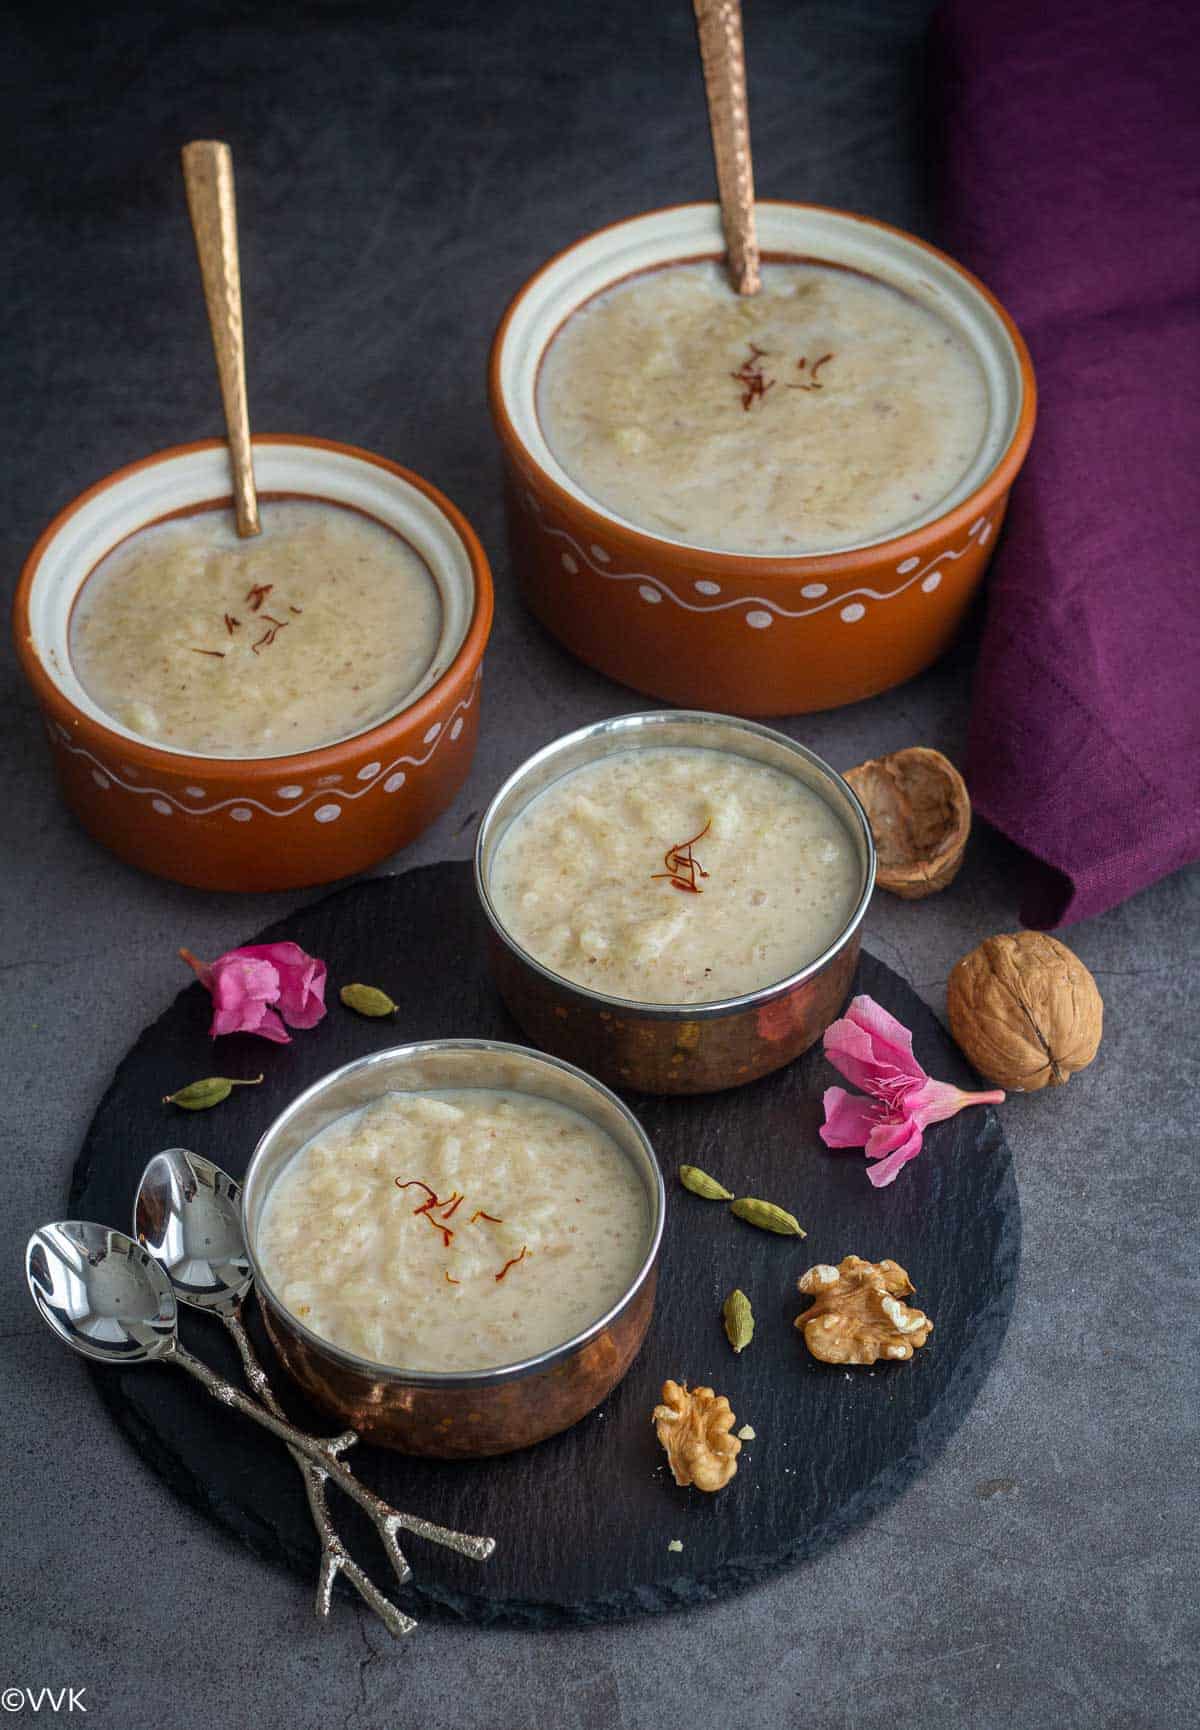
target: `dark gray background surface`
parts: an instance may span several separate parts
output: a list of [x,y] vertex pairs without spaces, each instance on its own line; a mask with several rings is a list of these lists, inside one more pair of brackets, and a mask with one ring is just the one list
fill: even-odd
[[[107,1425],[85,1375],[35,1320],[17,1270],[28,1229],[59,1210],[81,1134],[117,1060],[182,982],[175,947],[215,954],[305,898],[205,896],[134,874],[87,841],[57,804],[33,700],[4,656],[3,1088],[0,1092],[0,1359],[4,1370],[0,1686],[83,1686],[91,1723],[129,1730],[190,1730],[193,1725],[514,1730],[923,1726],[1173,1727],[1192,1720],[1197,1702],[1194,1017],[1197,876],[1179,875],[1069,935],[1107,997],[1107,1033],[1099,1060],[1064,1093],[1010,1101],[1003,1113],[1023,1195],[1024,1261],[1014,1323],[996,1371],[945,1455],[896,1507],[815,1564],[711,1610],[641,1624],[549,1635],[429,1628],[400,1649],[349,1603],[321,1633],[296,1582],[262,1567],[174,1502]],[[176,160],[188,136],[227,136],[237,158],[255,425],[361,443],[425,472],[470,515],[495,562],[498,598],[476,768],[453,810],[392,868],[469,853],[474,816],[504,773],[560,730],[638,706],[639,699],[571,663],[518,608],[505,555],[496,457],[482,392],[485,349],[505,300],[546,255],[593,226],[657,203],[709,195],[712,180],[688,4],[330,4],[110,7],[91,16],[25,2],[0,74],[16,146],[0,237],[5,276],[3,577],[9,589],[35,532],[84,485],[152,448],[219,431],[217,396]],[[936,235],[922,155],[920,60],[926,0],[754,0],[748,10],[759,193],[846,205]],[[1019,857],[997,837],[981,832],[952,891],[924,905],[877,898],[866,941],[940,1010],[949,966],[983,935],[1014,927]],[[841,767],[913,741],[961,752],[970,685],[971,642],[903,691],[786,727]]]

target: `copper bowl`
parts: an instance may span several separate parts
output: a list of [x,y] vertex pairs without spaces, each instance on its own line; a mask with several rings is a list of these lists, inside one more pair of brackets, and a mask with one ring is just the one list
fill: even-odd
[[692,545],[645,530],[590,496],[556,459],[540,427],[535,396],[541,360],[560,325],[585,302],[631,275],[677,263],[724,255],[720,207],[705,202],[645,212],[586,235],[550,259],[514,296],[490,350],[489,401],[505,464],[512,564],[532,612],[574,655],[616,680],[669,702],[761,716],[802,713],[857,701],[913,677],[947,649],[982,579],[1033,432],[1037,391],[1028,351],[1013,321],[984,285],[945,254],[901,230],[850,213],[792,202],[760,200],[755,207],[764,261],[799,259],[849,268],[897,288],[948,321],[971,347],[987,380],[990,410],[984,437],[973,461],[950,493],[905,524],[838,551],[741,553]]
[[216,439],[168,449],[114,472],[67,506],[45,530],[27,559],[14,600],[13,626],[18,656],[41,709],[64,801],[91,834],[129,864],[197,888],[264,891],[325,883],[372,866],[418,836],[452,801],[469,772],[477,737],[482,660],[492,621],[492,583],[487,559],[470,525],[445,497],[422,478],[377,455],[317,438],[260,436],[253,441],[260,496],[320,500],[360,511],[399,533],[424,558],[442,594],[443,630],[432,666],[392,714],[367,729],[301,753],[253,758],[206,756],[142,738],[99,709],[75,675],[69,652],[69,625],[75,598],[94,566],[127,536],[166,518],[231,505],[228,447]]
[[[475,854],[476,889],[489,925],[489,952],[493,977],[511,1013],[531,1040],[615,1086],[658,1094],[704,1093],[747,1083],[791,1061],[815,1043],[843,1006],[856,970],[863,922],[875,884],[875,850],[869,822],[854,792],[834,769],[805,747],[761,724],[697,711],[662,711],[625,716],[600,722],[559,739],[529,758],[496,793],[481,822]],[[632,748],[695,746],[731,752],[792,774],[825,798],[853,840],[861,865],[861,891],[849,919],[833,945],[798,972],[746,995],[710,1002],[678,1005],[643,1003],[602,994],[562,978],[535,959],[508,932],[491,897],[489,882],[495,851],[511,823],[550,783],[590,762]]]
[[[530,1445],[567,1428],[596,1407],[624,1375],[642,1344],[652,1314],[665,1209],[665,1189],[654,1151],[632,1112],[607,1090],[573,1066],[518,1046],[495,1041],[462,1039],[415,1043],[382,1051],[336,1070],[303,1093],[267,1130],[252,1155],[243,1186],[243,1224],[265,1327],[282,1362],[302,1391],[335,1420],[352,1427],[369,1441],[407,1453],[444,1458],[467,1458],[501,1454]],[[442,1088],[506,1088],[571,1107],[612,1135],[643,1177],[649,1204],[650,1224],[644,1258],[620,1301],[581,1332],[551,1350],[529,1359],[475,1372],[417,1372],[377,1363],[331,1344],[307,1328],[273,1292],[255,1253],[258,1225],[272,1181],[295,1152],[331,1121],[389,1091],[427,1091]]]

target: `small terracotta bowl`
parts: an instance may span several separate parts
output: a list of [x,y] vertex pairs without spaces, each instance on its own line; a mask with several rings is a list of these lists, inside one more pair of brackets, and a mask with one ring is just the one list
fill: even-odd
[[722,256],[720,209],[713,203],[654,210],[590,234],[553,258],[519,290],[500,324],[491,352],[488,394],[507,469],[509,526],[514,565],[527,602],[542,623],[579,658],[624,684],[677,704],[754,715],[800,713],[837,706],[876,694],[916,675],[947,648],[981,579],[1034,429],[1036,390],[1029,354],[1012,320],[982,284],[940,251],[895,228],[840,211],[765,200],[757,205],[760,243],[767,259],[801,258],[849,267],[899,288],[945,318],[969,342],[985,374],[991,404],[987,430],[974,462],[934,516],[850,550],[820,555],[737,554],[682,545],[640,529],[591,498],[559,465],[542,435],[535,406],[540,359],[560,325],[583,303],[629,275],[674,262]]
[[[352,1426],[369,1441],[412,1454],[455,1459],[493,1455],[528,1446],[570,1426],[601,1402],[626,1372],[642,1344],[652,1315],[666,1202],[663,1179],[652,1147],[629,1109],[586,1074],[551,1057],[501,1042],[463,1039],[412,1044],[378,1052],[335,1071],[302,1094],[264,1134],[252,1156],[243,1185],[242,1206],[246,1240],[266,1329],[286,1368],[305,1393],[338,1422]],[[257,1259],[258,1226],[271,1184],[291,1155],[328,1123],[389,1091],[407,1092],[474,1087],[505,1089],[569,1106],[610,1134],[632,1162],[646,1187],[648,1226],[643,1258],[626,1290],[610,1310],[572,1338],[534,1358],[475,1372],[416,1372],[376,1363],[336,1346],[311,1331],[272,1290]]]
[[[475,857],[476,889],[487,920],[491,973],[511,1013],[531,1040],[615,1086],[656,1094],[704,1093],[745,1084],[790,1062],[814,1044],[844,1005],[857,967],[862,926],[875,884],[875,854],[869,822],[855,794],[832,768],[801,744],[756,723],[701,712],[661,711],[606,720],[559,739],[528,759],[496,793],[480,824]],[[861,873],[859,894],[846,924],[830,947],[793,975],[736,998],[688,1004],[643,1003],[606,995],[565,979],[536,960],[508,931],[491,896],[490,881],[496,851],[511,824],[542,791],[565,774],[617,752],[675,746],[720,749],[781,770],[815,790],[838,816],[857,852]]]
[[424,557],[442,592],[443,630],[433,664],[412,702],[367,732],[297,755],[250,759],[203,757],[143,740],[97,708],[74,674],[67,649],[71,610],[83,582],[103,557],[128,536],[170,516],[231,504],[227,446],[219,440],[174,447],[113,473],[76,499],[48,526],[25,562],[14,603],[14,632],[18,656],[41,706],[64,799],[88,831],[124,860],[153,873],[201,888],[244,890],[284,889],[322,883],[365,869],[414,839],[453,799],[470,767],[477,736],[479,684],[493,610],[491,574],[481,546],[462,514],[428,482],[379,456],[328,441],[295,437],[255,438],[255,473],[262,498],[299,497],[354,507],[397,531]]

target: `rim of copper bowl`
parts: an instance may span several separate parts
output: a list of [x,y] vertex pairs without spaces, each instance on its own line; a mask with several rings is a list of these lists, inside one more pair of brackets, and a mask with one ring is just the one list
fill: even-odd
[[[650,1139],[629,1107],[610,1089],[574,1064],[529,1047],[499,1040],[464,1038],[415,1041],[368,1054],[327,1074],[300,1094],[272,1121],[254,1148],[241,1187],[241,1216],[247,1254],[258,1289],[310,1345],[358,1371],[408,1385],[426,1387],[484,1387],[517,1380],[544,1369],[573,1354],[605,1330],[630,1304],[650,1277],[658,1258],[665,1223],[666,1192],[660,1164]],[[360,1069],[366,1069],[388,1056],[421,1054],[449,1050],[498,1052],[530,1059],[580,1079],[617,1108],[640,1145],[653,1180],[654,1212],[649,1245],[636,1274],[617,1301],[593,1322],[561,1344],[530,1357],[484,1370],[466,1371],[411,1370],[367,1358],[334,1343],[306,1326],[272,1288],[262,1269],[246,1213],[246,1200],[252,1175],[265,1143],[291,1115],[309,1103],[332,1083]]]
[[[876,873],[876,850],[870,824],[860,800],[843,777],[815,752],[784,734],[755,721],[699,710],[660,710],[615,717],[580,728],[549,743],[519,765],[494,794],[485,811],[477,834],[474,858],[476,892],[484,912],[497,935],[517,958],[559,990],[576,994],[604,1010],[615,1009],[647,1019],[695,1021],[723,1017],[758,1008],[786,994],[820,972],[846,946],[860,928],[874,892]],[[652,728],[682,721],[708,725],[716,722],[778,742],[825,775],[844,796],[858,823],[867,861],[862,887],[852,913],[834,941],[812,961],[779,981],[733,997],[692,1003],[651,1003],[606,994],[561,975],[539,961],[512,936],[496,911],[483,868],[483,852],[496,807],[527,775],[557,754],[584,740],[627,729],[633,738],[645,727]]]
[[[761,574],[768,568],[773,578],[852,575],[867,557],[907,557],[935,534],[952,533],[978,516],[982,504],[1008,489],[1021,468],[1031,441],[1037,414],[1037,382],[1028,348],[1012,316],[981,280],[946,252],[898,226],[835,207],[800,200],[758,200],[759,206],[830,215],[890,234],[939,260],[967,283],[998,317],[1014,350],[1021,382],[1021,401],[1012,437],[991,469],[961,503],[902,534],[843,551],[787,554],[776,552],[746,553],[695,546],[644,530],[571,493],[535,458],[518,433],[509,414],[500,378],[500,359],[514,314],[530,289],[567,256],[591,240],[646,218],[667,216],[677,211],[718,208],[708,200],[694,200],[648,209],[588,231],[554,253],[515,291],[502,316],[490,348],[487,377],[489,406],[502,443],[518,451],[560,512],[582,520],[590,534],[618,540],[632,557],[661,555],[664,550],[727,576]],[[674,262],[688,262],[700,255],[691,254]]]
[[214,437],[167,447],[112,471],[71,500],[45,527],[24,561],[13,602],[12,629],[18,660],[42,707],[67,712],[81,726],[92,730],[106,748],[137,758],[160,773],[191,773],[201,764],[210,774],[230,773],[250,782],[276,779],[282,763],[297,774],[317,774],[335,765],[346,749],[384,743],[398,723],[420,725],[434,721],[446,684],[472,664],[481,663],[493,621],[494,595],[489,561],[478,537],[461,511],[434,484],[399,464],[357,446],[308,435],[255,434],[253,446],[291,446],[327,450],[386,470],[424,495],[449,522],[465,549],[474,585],[474,605],[463,641],[442,674],[415,702],[369,728],[313,750],[278,756],[241,758],[162,750],[155,742],[117,732],[78,709],[47,669],[33,646],[28,609],[33,582],[47,547],[78,510],[130,475],[178,457],[223,447],[226,441]]

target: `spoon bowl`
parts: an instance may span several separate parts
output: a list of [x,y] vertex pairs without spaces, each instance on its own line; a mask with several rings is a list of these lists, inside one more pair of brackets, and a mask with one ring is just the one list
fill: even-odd
[[163,1150],[149,1162],[139,1184],[134,1207],[134,1236],[167,1276],[178,1297],[187,1304],[228,1316],[235,1312],[254,1281],[245,1249],[241,1220],[239,1186],[219,1167],[196,1153],[180,1147]]
[[32,1299],[49,1326],[73,1349],[91,1359],[114,1365],[154,1361],[171,1355],[176,1345],[177,1304],[168,1278],[147,1251],[122,1232],[89,1222],[63,1221],[43,1226],[30,1237],[26,1252],[26,1275]]

